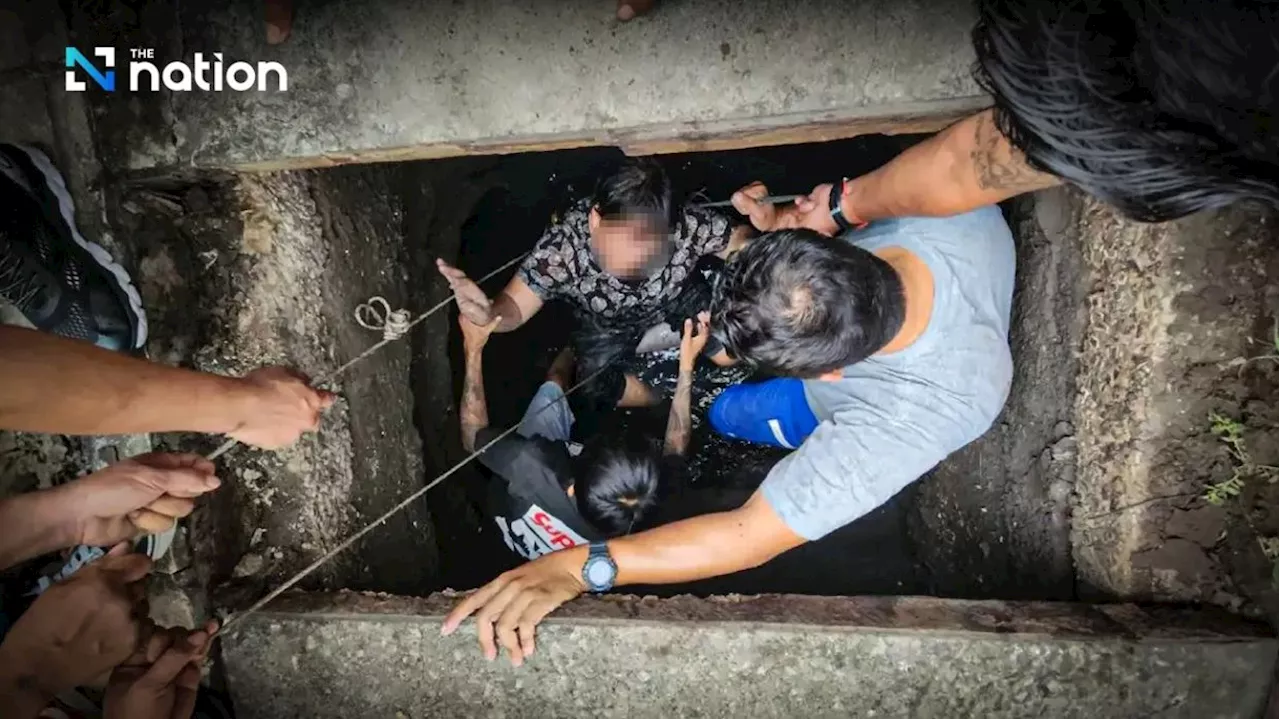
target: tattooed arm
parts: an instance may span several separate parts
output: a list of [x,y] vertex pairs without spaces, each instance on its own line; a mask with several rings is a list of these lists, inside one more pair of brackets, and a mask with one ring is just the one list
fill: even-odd
[[[1000,133],[990,109],[951,126],[933,137],[906,150],[881,168],[845,182],[841,205],[844,216],[854,223],[906,216],[950,217],[1024,193],[1060,184],[1056,177],[1034,170],[1025,162],[1025,156]],[[812,192],[786,207],[758,201],[769,193],[763,184],[756,182],[741,189],[733,195],[733,206],[761,231],[803,227],[831,236],[839,231],[829,211],[832,183],[819,184]]]
[[682,365],[679,371],[676,389],[673,397],[667,424],[664,445],[664,454],[683,456],[687,450],[691,427],[690,409],[692,384],[692,367],[687,369]]
[[693,334],[694,322],[687,318],[684,323],[680,349],[678,380],[668,419],[664,444],[664,454],[683,456],[687,450],[691,429],[691,419],[690,412],[693,370],[698,357],[702,352],[709,337],[709,314],[705,312],[699,314],[697,335]]
[[463,337],[465,364],[464,379],[460,412],[461,436],[464,449],[468,452],[474,451],[477,433],[489,424],[484,387],[482,364],[483,349],[490,335],[502,321],[501,317],[494,318],[488,325],[481,327],[460,316],[459,324]]
[[866,221],[901,216],[949,216],[999,202],[1019,194],[1058,185],[1059,179],[1029,167],[1022,152],[1012,145],[996,126],[993,110],[989,109],[955,124],[926,141],[912,147],[878,170],[848,181],[842,203],[846,216]]

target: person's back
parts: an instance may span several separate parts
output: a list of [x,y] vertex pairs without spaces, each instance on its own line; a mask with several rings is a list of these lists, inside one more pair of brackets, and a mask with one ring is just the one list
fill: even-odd
[[1015,264],[1013,238],[997,207],[989,207],[952,218],[904,218],[878,223],[861,232],[849,234],[840,239],[871,252],[888,247],[904,248],[927,263],[933,279],[934,299],[926,330],[908,348],[889,354],[877,354],[843,369],[843,381],[807,380],[804,387],[819,418],[840,421],[841,411],[851,407],[876,413],[889,422],[901,422],[909,418],[930,424],[940,420],[938,430],[953,438],[935,437],[956,449],[984,432],[1004,404],[1013,372],[1008,339]]
[[761,238],[734,263],[718,308],[726,347],[738,357],[783,376],[767,382],[728,388],[711,408],[710,419],[718,431],[734,437],[799,449],[774,466],[760,491],[792,532],[814,540],[870,512],[955,451],[982,435],[1001,411],[1013,376],[1008,336],[1015,263],[1012,235],[998,208],[988,207],[949,218],[903,218],[874,224],[863,230],[828,239],[805,231],[786,231]]

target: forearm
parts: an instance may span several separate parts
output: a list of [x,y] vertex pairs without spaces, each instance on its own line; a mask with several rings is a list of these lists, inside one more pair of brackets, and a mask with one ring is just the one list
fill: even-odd
[[690,406],[691,402],[692,370],[681,367],[679,371],[676,389],[672,401],[667,424],[664,445],[664,453],[670,455],[678,455],[683,456],[687,450],[691,428]]
[[929,139],[910,148],[876,171],[849,181],[841,204],[846,216],[868,222],[885,218],[909,216],[950,216],[1002,201],[1019,194],[1056,185],[1058,179],[1028,167],[1023,156],[998,130],[991,109],[954,124]]
[[248,414],[252,395],[240,380],[165,366],[113,352],[88,344],[16,327],[0,326],[0,419],[0,429],[75,435],[90,434],[99,435],[183,431],[207,433],[228,433],[234,431]]
[[78,540],[74,526],[64,520],[74,514],[69,507],[62,506],[65,502],[59,490],[55,488],[11,496],[0,501],[0,563],[0,572],[34,557],[75,545]]
[[761,536],[742,510],[707,514],[665,525],[649,531],[608,541],[609,549],[619,568],[616,584],[672,584],[719,576],[757,567],[802,541],[779,543],[766,536]]
[[464,449],[469,452],[474,451],[476,436],[479,430],[487,427],[489,423],[484,388],[482,368],[482,348],[466,347],[465,352],[466,358],[460,415],[462,442]]
[[501,317],[501,322],[494,328],[493,332],[509,332],[523,325],[529,319],[524,314],[517,303],[505,292],[501,292],[493,301],[491,308],[491,316]]

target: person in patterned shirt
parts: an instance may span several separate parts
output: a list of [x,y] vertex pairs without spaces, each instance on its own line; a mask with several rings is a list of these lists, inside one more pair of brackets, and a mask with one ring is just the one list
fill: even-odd
[[[592,409],[644,406],[656,402],[652,392],[633,376],[622,372],[626,360],[637,353],[677,346],[683,321],[710,307],[710,274],[716,264],[746,241],[749,225],[734,225],[728,217],[697,207],[673,208],[669,178],[659,164],[651,159],[628,159],[615,171],[601,178],[591,198],[583,199],[548,228],[505,289],[492,300],[460,270],[438,259],[438,269],[452,287],[463,319],[483,327],[500,317],[496,332],[509,332],[521,326],[552,298],[569,302],[574,309],[577,323],[572,342],[580,379],[601,371],[601,375],[583,390]],[[705,352],[714,360],[724,361],[722,350],[713,342]]]

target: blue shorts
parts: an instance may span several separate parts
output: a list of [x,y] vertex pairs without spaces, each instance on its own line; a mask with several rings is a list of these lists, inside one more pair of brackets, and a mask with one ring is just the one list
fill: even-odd
[[764,382],[736,385],[726,388],[713,403],[708,413],[709,422],[717,432],[732,438],[793,449],[797,447],[817,428],[819,421],[808,405],[802,380],[795,378],[775,378]]
[[526,411],[517,434],[528,438],[539,436],[555,441],[569,441],[575,419],[561,387],[553,381],[546,381],[540,386]]

